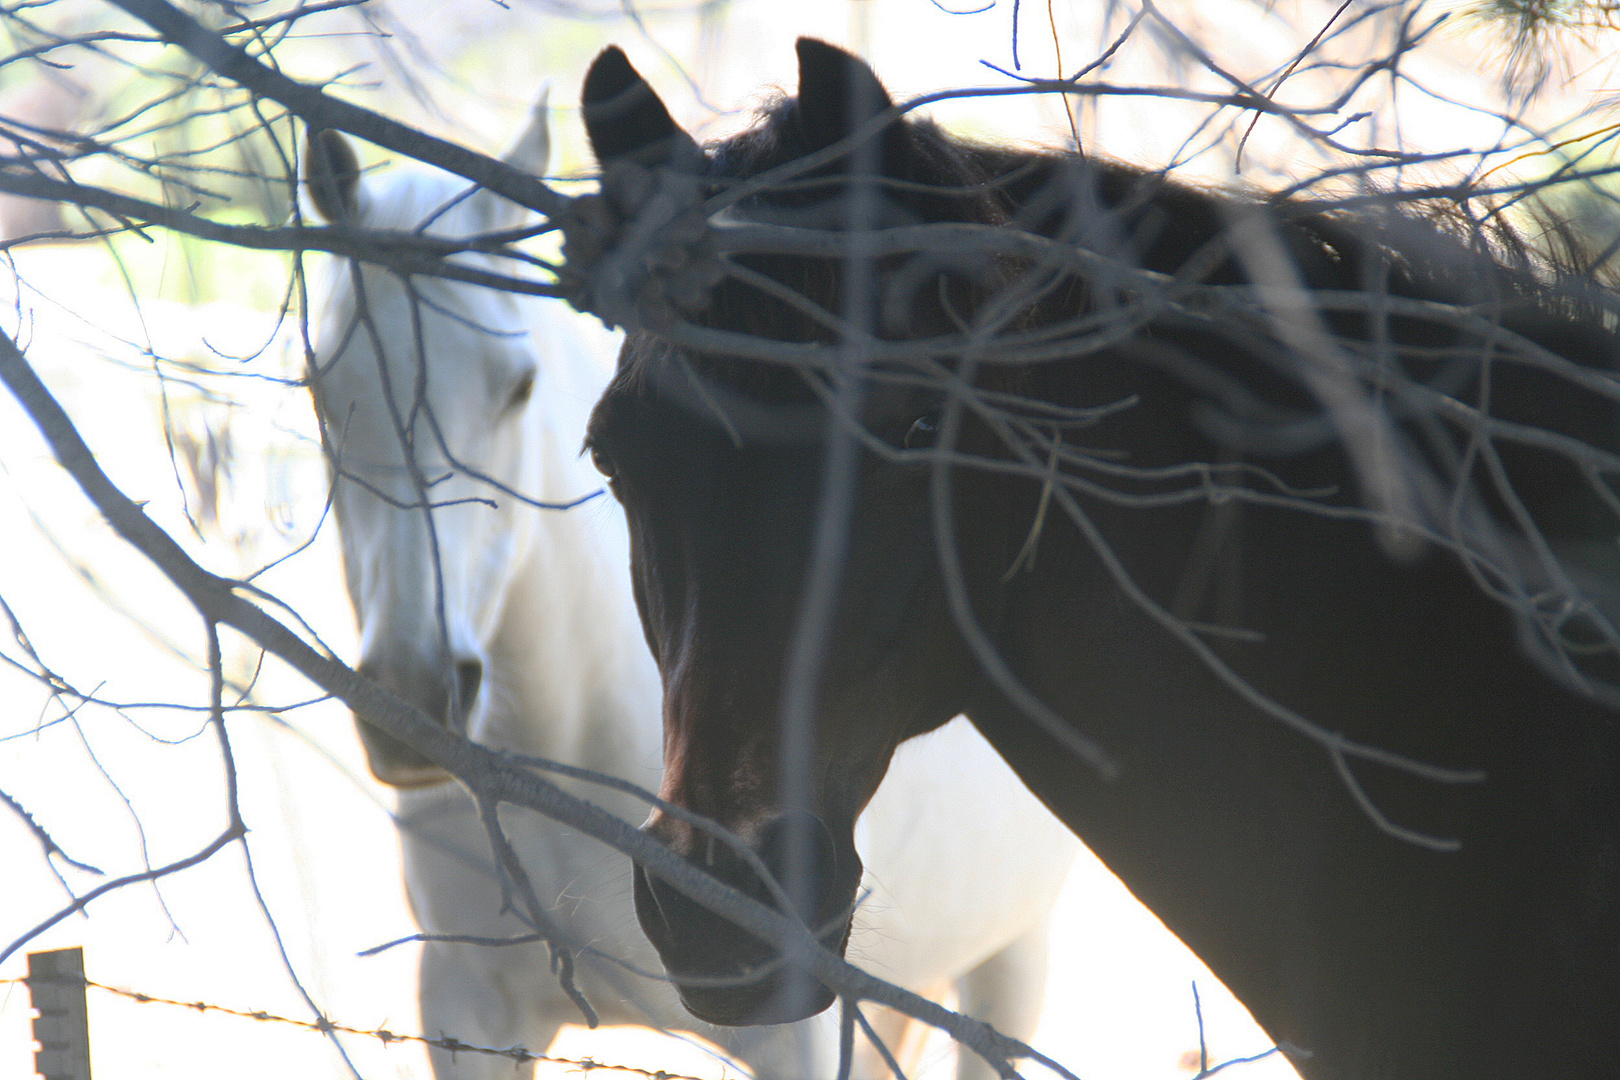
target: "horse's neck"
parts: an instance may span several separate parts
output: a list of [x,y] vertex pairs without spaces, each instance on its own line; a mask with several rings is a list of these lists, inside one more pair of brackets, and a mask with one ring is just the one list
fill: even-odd
[[[642,637],[629,582],[627,533],[620,508],[606,493],[570,510],[530,510],[533,530],[526,556],[512,582],[491,650],[500,698],[487,739],[501,746],[645,781],[658,775],[661,747],[661,687]],[[542,361],[531,450],[539,457],[539,498],[564,503],[603,487],[601,477],[579,456],[586,418],[610,371],[607,358],[582,354],[577,336],[569,326],[546,321],[533,329]]]
[[[1613,1026],[1572,1019],[1590,1002],[1620,999],[1620,901],[1574,882],[1620,846],[1616,815],[1620,753],[1612,713],[1551,681],[1520,650],[1513,621],[1456,561],[1438,555],[1404,564],[1389,559],[1365,524],[1237,503],[1239,520],[1220,525],[1223,505],[1152,510],[1097,501],[1082,505],[1096,533],[1144,596],[1178,609],[1180,586],[1193,578],[1230,575],[1231,603],[1215,600],[1219,585],[1187,591],[1186,619],[1246,632],[1244,637],[1205,633],[1209,653],[1198,653],[1100,568],[1099,546],[1054,513],[1041,538],[1038,559],[1005,589],[997,646],[1019,684],[1111,754],[1119,773],[1111,782],[1059,747],[988,677],[968,714],[1026,782],[1245,1003],[1274,1039],[1313,1050],[1310,1076],[1447,1078],[1536,1074],[1531,1057],[1549,1044],[1584,1062],[1567,1075],[1600,1075],[1598,1048]],[[1342,757],[1252,705],[1251,688],[1339,738],[1454,768],[1481,768],[1485,783],[1449,784]],[[1458,850],[1437,854],[1381,831],[1387,821],[1459,840]],[[977,581],[1000,581],[1007,558],[999,551],[970,570]],[[1031,520],[1035,497],[1021,495],[1013,522]],[[1217,662],[1247,681],[1240,688],[1220,677]],[[1212,522],[1224,532],[1218,545],[1206,540]],[[1521,996],[1524,984],[1557,989]]]

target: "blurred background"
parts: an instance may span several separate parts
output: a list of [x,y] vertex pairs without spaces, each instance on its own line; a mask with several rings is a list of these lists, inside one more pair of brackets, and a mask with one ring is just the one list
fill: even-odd
[[[562,181],[591,175],[574,101],[584,68],[605,45],[619,43],[694,135],[713,138],[744,127],[770,95],[793,88],[795,37],[808,33],[868,57],[896,98],[1075,74],[1105,85],[1229,93],[1237,79],[1297,106],[1324,105],[1319,124],[1337,146],[1286,121],[1158,94],[967,96],[925,108],[952,131],[990,142],[1072,146],[1226,185],[1337,191],[1348,185],[1524,179],[1612,162],[1614,51],[1605,7],[1229,0],[952,0],[510,0],[379,0],[309,14],[279,31],[273,54],[283,71],[433,134],[496,152],[549,84],[555,172]],[[240,845],[158,883],[129,886],[39,930],[68,902],[103,879],[45,854],[23,811],[70,857],[113,878],[190,855],[225,826],[224,770],[208,718],[202,625],[159,573],[116,538],[56,464],[16,402],[0,400],[0,616],[0,788],[16,805],[0,809],[0,948],[19,946],[0,965],[0,1076],[28,1076],[32,1063],[24,952],[82,944],[90,979],[152,996],[309,1018],[302,992],[341,1025],[416,1032],[416,945],[361,958],[359,952],[415,932],[401,882],[390,792],[370,779],[347,710],[227,630],[224,643],[233,744],[252,873]],[[0,197],[0,317],[121,487],[207,568],[238,578],[275,563],[254,581],[296,611],[342,658],[355,658],[355,632],[326,505],[328,481],[306,389],[291,255],[215,245],[156,229],[78,240],[17,238],[93,230],[72,207]],[[85,132],[110,148],[75,166],[74,177],[231,223],[280,224],[292,214],[294,193],[241,101],[172,48],[93,37],[138,26],[100,2],[9,5],[1,18],[0,115],[9,124]],[[1060,902],[1047,1005],[1034,1045],[1086,1079],[1185,1078],[1200,1070],[1197,988],[1210,1063],[1264,1052],[1270,1043],[1208,973],[1093,860],[1081,858]],[[351,1076],[327,1037],[282,1025],[92,992],[90,1000],[94,1074],[102,1080]],[[704,1076],[737,1075],[700,1044],[650,1033],[566,1030],[554,1054]],[[426,1079],[421,1047],[339,1035],[361,1076]],[[1607,193],[1598,182],[1565,197],[1561,209],[1612,233]],[[194,4],[188,9],[217,25],[282,9]],[[196,162],[189,188],[139,165],[152,157]],[[1347,181],[1338,166],[1370,147],[1394,151]],[[58,693],[27,672],[43,666],[101,705]],[[1255,1078],[1293,1075],[1276,1057],[1226,1071]],[[948,1075],[950,1049],[941,1041],[925,1054],[933,1076]],[[1143,12],[1159,13],[1113,54],[1109,46]],[[389,169],[388,155],[362,146],[367,166]]]

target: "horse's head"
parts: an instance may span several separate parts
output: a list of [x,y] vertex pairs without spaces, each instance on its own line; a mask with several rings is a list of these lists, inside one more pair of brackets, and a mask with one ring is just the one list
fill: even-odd
[[[938,397],[903,379],[869,386],[857,408],[879,451],[859,450],[848,473],[828,451],[830,379],[781,366],[682,351],[645,332],[627,340],[617,377],[594,413],[588,444],[629,515],[635,595],[665,686],[664,800],[720,821],[754,847],[801,917],[834,949],[844,945],[861,870],[852,825],[882,779],[897,744],[959,713],[976,670],[954,628],[936,565],[926,452],[936,429]],[[819,1011],[832,1000],[819,986],[808,992],[768,964],[772,950],[638,868],[635,894],[640,919],[693,1014],[720,1025],[785,1022]],[[851,56],[817,41],[800,40],[800,94],[777,104],[759,127],[711,150],[703,161],[714,190],[831,146],[888,109],[890,101],[870,69]],[[902,124],[875,135],[871,145],[786,185],[781,199],[755,198],[733,210],[738,217],[839,226],[848,188],[870,195],[879,172],[909,181],[855,209],[872,221],[924,220],[953,197],[925,190],[947,182],[944,140],[919,125]],[[658,148],[686,146],[658,98],[616,49],[607,51],[587,75],[584,98],[587,129],[605,169],[625,158],[656,169]],[[733,280],[722,284],[702,322],[779,341],[837,342],[837,337],[771,295]],[[689,859],[770,904],[769,893],[736,852],[670,814],[655,811],[645,827]],[[857,274],[831,258],[756,257],[749,266],[836,313],[852,303],[842,282]],[[965,286],[932,267],[908,277],[904,288],[929,299]],[[818,527],[848,523],[845,536],[817,539]],[[865,160],[867,184],[844,182]]]
[[[539,366],[520,307],[510,294],[442,279],[400,276],[378,266],[334,263],[313,332],[317,350],[310,383],[334,473],[333,504],[341,536],[346,575],[361,634],[359,670],[453,729],[472,733],[485,697],[486,643],[500,615],[505,586],[523,556],[533,515],[486,477],[513,491],[537,491],[531,396]],[[337,132],[322,131],[308,141],[305,186],[316,213],[335,224],[464,238],[520,227],[527,212],[445,173],[410,170],[379,179],[363,176],[353,150]],[[421,755],[362,722],[360,730],[374,776],[396,786],[417,786],[442,781],[448,776]],[[543,173],[549,151],[543,96],[528,127],[505,155],[509,164]],[[463,255],[457,262],[499,271],[485,256]]]

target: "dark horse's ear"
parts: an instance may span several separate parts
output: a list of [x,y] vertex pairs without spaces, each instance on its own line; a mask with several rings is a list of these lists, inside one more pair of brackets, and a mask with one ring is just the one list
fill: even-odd
[[824,148],[848,136],[856,129],[892,106],[892,101],[872,69],[861,59],[833,45],[807,37],[800,37],[796,44],[800,70],[797,116],[808,146],[813,149]]
[[587,72],[582,89],[583,119],[594,153],[602,166],[626,159],[645,166],[693,164],[702,156],[695,142],[673,120],[663,102],[630,63],[621,49],[611,45],[598,56]]
[[357,216],[360,169],[359,160],[350,142],[339,132],[330,129],[310,130],[307,141],[304,165],[304,184],[316,211],[329,222],[353,221]]

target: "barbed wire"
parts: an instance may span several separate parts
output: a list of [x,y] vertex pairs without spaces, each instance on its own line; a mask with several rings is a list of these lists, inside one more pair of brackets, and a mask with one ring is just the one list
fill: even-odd
[[[565,1065],[585,1073],[605,1071],[633,1074],[653,1080],[709,1080],[688,1074],[599,1061],[590,1057],[571,1058],[535,1053],[520,1045],[504,1048],[482,1046],[447,1035],[436,1037],[399,1032],[386,1028],[362,1028],[322,1018],[314,1021],[295,1019],[260,1009],[249,1010],[198,1000],[183,1000],[124,988],[89,979],[73,980],[65,976],[51,976],[51,983],[73,982],[142,1004],[165,1005],[201,1013],[214,1013],[255,1022],[284,1024],[321,1035],[344,1034],[378,1039],[383,1045],[406,1042],[456,1053],[471,1053],[508,1058],[518,1065],[531,1063]],[[1191,985],[1199,1043],[1199,1070],[1192,1080],[1210,1076],[1232,1067],[1257,1062],[1276,1055],[1280,1048],[1275,1045],[1255,1054],[1231,1058],[1211,1064],[1198,985],[1195,979]],[[28,978],[2,978],[0,986],[29,985]]]
[[[315,1021],[297,1019],[258,1009],[244,1009],[198,1000],[187,1001],[114,986],[84,978],[82,985],[142,1004],[166,1005],[202,1013],[214,1013],[257,1022],[283,1024],[322,1035],[343,1034],[374,1038],[384,1044],[411,1043],[456,1053],[473,1053],[510,1059],[516,1064],[542,1063],[569,1066],[583,1072],[608,1071],[638,1075],[653,1080],[707,1080],[687,1074],[602,1062],[589,1057],[569,1058],[536,1053],[522,1046],[502,1048],[482,1046],[447,1035],[433,1037],[381,1028],[368,1029],[344,1024],[322,1017]],[[27,978],[0,979],[0,986],[27,985]],[[51,979],[53,983],[65,982],[64,976]]]

